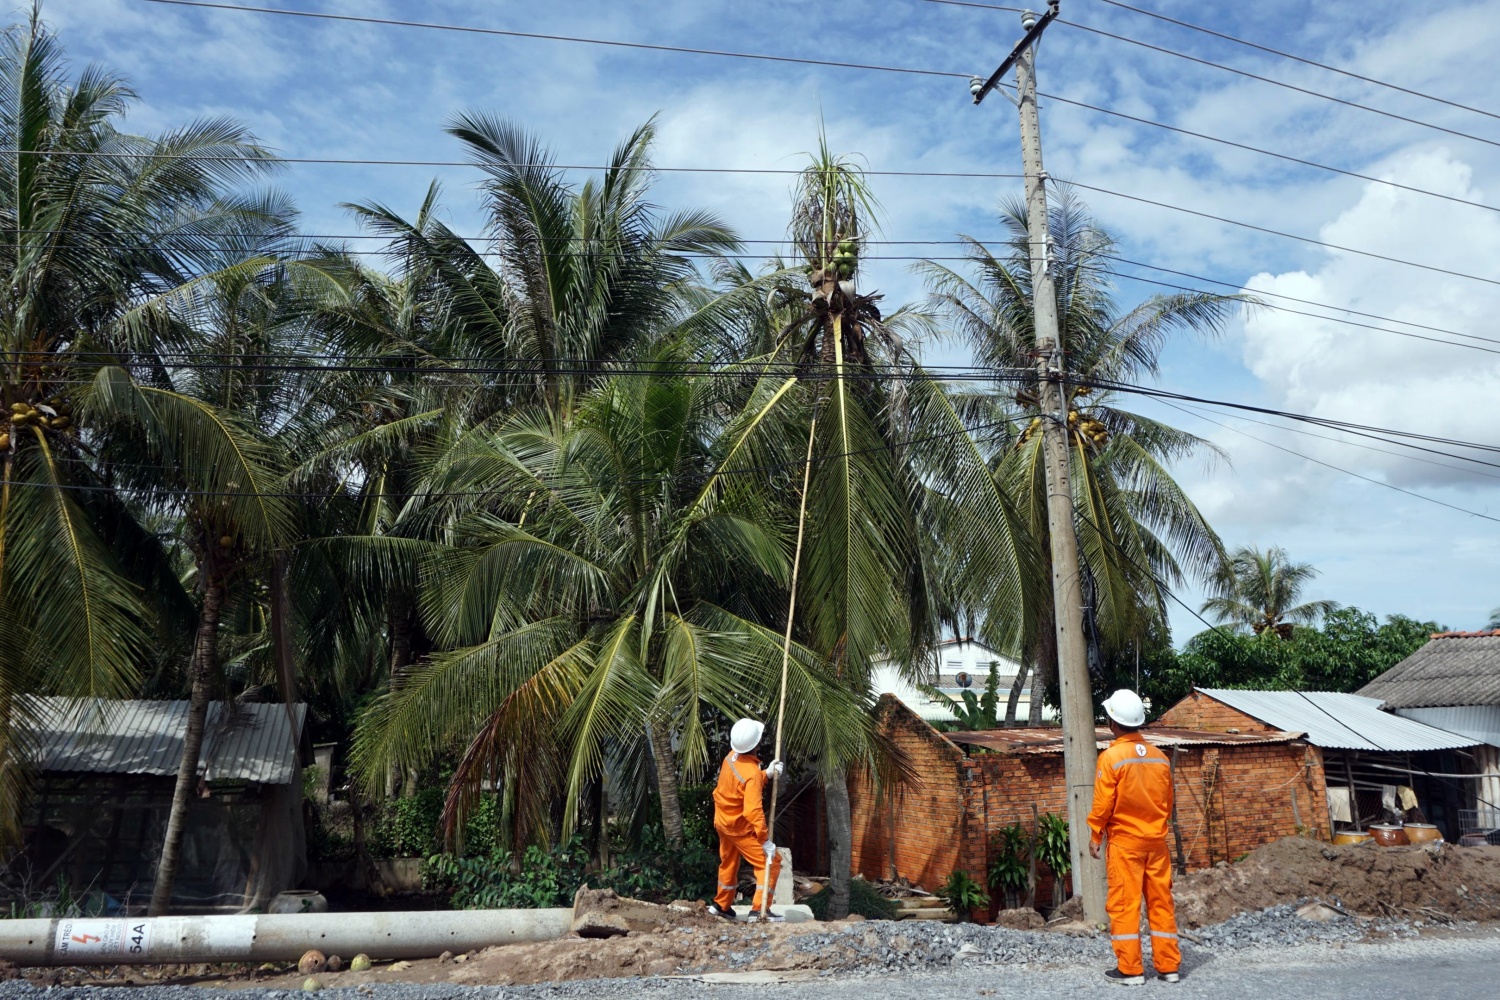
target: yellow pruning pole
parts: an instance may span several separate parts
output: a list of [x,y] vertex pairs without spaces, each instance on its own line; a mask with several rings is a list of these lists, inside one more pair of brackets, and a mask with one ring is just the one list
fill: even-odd
[[[784,637],[778,710],[776,718],[776,731],[774,760],[780,760],[782,753],[782,734],[788,682],[790,650],[805,525],[805,518],[817,420],[815,410],[810,426],[799,507],[798,524],[791,579],[788,612]],[[769,910],[772,892],[771,875],[773,858],[767,854],[764,874],[761,913],[763,920]],[[774,827],[780,775],[773,775],[768,826],[770,838],[774,843]]]

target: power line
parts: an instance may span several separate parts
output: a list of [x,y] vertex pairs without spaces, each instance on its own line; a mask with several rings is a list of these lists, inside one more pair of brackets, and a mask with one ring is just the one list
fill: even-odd
[[1275,79],[1220,63],[1075,22],[1063,21],[1071,27],[1181,59],[1305,95],[1438,132],[1492,146],[1500,147],[1500,141],[1449,128],[1432,122],[1395,113]]
[[1500,213],[1499,207],[1398,182],[1392,180],[1345,169],[1235,141],[1222,138],[1060,96],[1041,94],[1046,99],[1202,140],[1371,183],[1422,195],[1492,212]]
[[[1040,97],[1078,108],[1338,175],[1488,211],[1500,213],[1500,207],[1298,157],[1176,126],[1058,95],[1038,92]],[[244,155],[178,156],[173,154],[125,153],[90,151],[42,151],[0,150],[0,153],[132,159],[165,158],[187,160],[314,164],[480,167],[472,161],[427,161],[339,158],[283,157],[268,159]],[[517,167],[544,167],[562,170],[597,170],[618,169],[673,173],[799,175],[804,170],[789,168],[715,168],[693,167],[620,167],[575,164],[559,165],[540,163],[513,165]],[[1023,175],[997,172],[865,170],[869,176],[962,179],[1018,179]],[[144,0],[148,2],[176,3],[187,0]],[[929,0],[933,2],[956,2],[952,0]]]
[[[1059,18],[1059,22],[1082,31],[1140,47],[1161,54],[1167,55],[1316,98],[1450,135],[1494,146],[1500,147],[1500,140],[1494,140],[1356,102],[1217,62],[1091,26]],[[977,3],[957,3],[953,0],[926,0],[926,2],[981,8],[989,5]],[[1012,10],[1005,7],[995,7],[996,10]]]
[[[1308,318],[1455,347],[1500,354],[1500,349],[1480,347],[1481,343],[1500,345],[1500,339],[1487,337],[1268,291],[1252,293],[1450,335],[1479,343],[1468,344],[1292,308],[1262,301],[1258,306]],[[289,242],[312,240],[385,239],[394,245],[372,251],[341,247],[335,252],[350,256],[402,257],[410,252],[399,245],[408,236],[380,234],[294,234],[283,237]],[[1223,287],[1241,289],[1243,284],[1184,272],[1107,253],[1099,253],[1101,257]],[[891,254],[863,254],[863,261],[950,262],[982,263],[982,259],[969,256],[946,256]],[[665,255],[680,258],[766,261],[765,254],[732,253],[727,251],[688,251],[664,250]],[[902,246],[969,246],[970,240],[867,240],[867,245]],[[1209,293],[1204,289],[1158,280],[1122,271],[1112,271],[1115,277],[1184,292]],[[535,251],[541,257],[583,257],[595,255],[595,250]],[[492,237],[447,234],[443,236],[466,242],[492,242]],[[505,257],[505,252],[472,248],[468,251],[479,257]],[[264,237],[282,239],[279,234],[225,234],[224,239]],[[737,243],[785,245],[787,240],[737,239]],[[202,247],[175,247],[158,244],[156,249],[203,251]],[[119,244],[100,247],[117,250],[139,250],[140,246]],[[0,243],[0,249],[25,248],[31,244]],[[67,231],[50,230],[22,230],[29,233],[52,235]],[[229,253],[240,248],[222,247],[216,250]],[[200,237],[184,236],[184,240],[197,241]]]
[[[1199,418],[1268,446],[1352,477],[1431,503],[1462,513],[1479,518],[1500,523],[1500,518],[1459,506],[1371,477],[1363,475],[1292,449],[1261,438],[1242,430],[1220,422],[1200,413],[1196,414]],[[1173,406],[1183,412],[1194,412],[1187,408]]]
[[[303,371],[318,373],[347,372],[415,376],[465,374],[517,376],[566,375],[680,377],[722,377],[742,380],[769,377],[817,381],[834,379],[892,381],[1000,381],[1025,382],[1037,376],[1033,368],[977,366],[971,367],[873,364],[865,372],[846,365],[842,371],[828,364],[775,361],[704,362],[648,359],[589,360],[585,359],[517,360],[501,365],[448,366],[432,369],[386,365],[310,364],[295,362],[202,363],[191,358],[232,356],[224,353],[166,353],[148,358],[120,360],[117,355],[103,352],[78,352],[77,356],[102,358],[110,365],[126,368],[152,367],[172,370]],[[1391,437],[1498,453],[1500,446],[1345,421],[1248,404],[1203,397],[1076,373],[1065,376],[1069,383],[1125,393],[1240,410],[1314,424],[1452,458],[1500,468],[1500,464],[1430,449]],[[69,351],[41,352],[6,352],[26,357],[71,357]],[[944,370],[942,377],[929,376],[928,371]]]
[[[1167,405],[1183,410],[1167,400],[1193,401],[1210,405],[1276,415],[1289,419],[1346,429],[1355,429],[1451,443],[1461,447],[1500,451],[1500,448],[1326,419],[1221,400],[1207,399],[1134,385],[1069,375],[1069,383],[1161,398]],[[819,461],[914,445],[1013,424],[1017,418],[1007,417],[999,420],[967,425],[955,430],[893,441],[868,448],[819,457]],[[1333,469],[1460,512],[1496,521],[1500,519],[1463,508],[1367,477],[1269,442],[1261,442]],[[175,490],[174,496],[278,496],[296,499],[312,499],[323,494],[289,492],[280,494],[239,491],[209,491]],[[801,466],[805,461],[800,459],[777,464],[693,474],[695,478],[775,472]],[[11,485],[86,490],[115,490],[114,486],[92,486],[81,484],[36,483],[15,481]],[[504,496],[505,491],[458,491],[449,493],[417,494],[431,499],[461,496]],[[127,463],[123,467],[168,469],[166,466]],[[380,494],[384,496],[408,497],[412,494]],[[344,494],[352,498],[369,496],[362,494]],[[1253,437],[1236,428],[1228,427],[1238,433]],[[1197,414],[1212,423],[1210,418]]]
[[[1413,461],[1456,472],[1500,480],[1500,474],[1488,472],[1478,469],[1467,469],[1415,455],[1392,451],[1355,441],[1315,433],[1304,428],[1288,426],[1237,414],[1229,418],[1233,419],[1336,444],[1346,447],[1352,447],[1409,461]],[[1500,464],[1484,462],[1480,463],[1500,469]],[[1453,458],[1464,458],[1464,456],[1441,453]]]
[[485,35],[565,42],[634,49],[828,67],[968,80],[972,74],[912,68],[709,49],[562,35],[339,14],[216,3],[203,0],[140,0],[144,2],[229,11],[289,16],[313,19],[416,28]]
[[[1301,304],[1340,311],[1361,317],[1399,324],[1419,329],[1500,345],[1500,339],[1486,337],[1421,323],[1382,315],[1264,290],[1257,290],[1253,294],[1273,297]],[[1166,273],[1189,279],[1239,290],[1245,287],[1243,283],[1230,282],[1129,259],[1118,255],[1105,253],[1100,255],[1123,263]],[[1121,272],[1115,271],[1115,275],[1126,276]],[[1189,288],[1184,290],[1201,291]]]
[[[1476,344],[1463,343],[1406,331],[1402,331],[1327,315],[1295,309],[1273,303],[1259,303],[1262,307],[1293,315],[1308,317],[1337,324],[1386,333],[1458,348],[1475,350],[1487,353],[1500,354],[1500,348],[1489,348]],[[1185,292],[1194,292],[1206,294],[1216,294],[1203,289],[1186,286],[1123,272],[1113,272],[1117,277]]]
[[1099,378],[1071,376],[1069,382],[1142,395],[1160,399],[1208,405],[1257,413],[1315,424],[1334,429],[1444,444],[1480,451],[1500,453],[1500,446],[1375,426],[1304,414],[1251,404],[1214,399],[1152,387],[1142,386]]
[[[445,30],[640,48],[684,53],[789,62],[843,68],[895,72],[968,79],[970,74],[911,68],[901,68],[798,58],[541,34],[503,30],[278,9],[241,6],[192,0],[143,0],[147,2],[216,9],[290,15],[315,18]],[[1500,208],[1436,192],[1189,130],[1055,95],[1039,92],[1040,97],[1103,114],[1341,175],[1500,213]],[[1072,25],[1154,49],[1158,47],[1080,25]],[[1439,130],[1499,146],[1499,142],[1446,129]],[[1365,109],[1420,124],[1426,123],[1370,108]],[[1200,62],[1206,62],[1168,49],[1158,49],[1163,52]],[[1333,101],[1365,107],[1311,91],[1303,91]],[[372,161],[306,160],[284,162],[376,162]],[[926,172],[909,172],[905,176],[935,176]],[[1243,72],[1211,63],[1207,64],[1234,72]],[[1277,81],[1266,79],[1269,83],[1290,87]],[[961,5],[980,7],[988,5],[967,3]],[[928,0],[932,2],[954,2],[950,0]],[[979,176],[966,173],[953,176]]]
[[1071,186],[1119,198],[1166,209],[1274,236],[1324,248],[1358,255],[1432,272],[1494,285],[1500,285],[1500,280],[1420,263],[1285,232],[1143,197],[1074,181],[1067,181]]
[[[175,161],[236,162],[257,162],[269,164],[450,167],[481,168],[482,164],[472,160],[420,160],[280,156],[266,158],[240,154],[217,154],[209,155],[81,150],[25,150],[8,148],[0,150],[0,154],[58,157],[136,160],[170,159]],[[543,161],[539,162],[507,164],[516,169],[538,168],[571,171],[595,171],[618,170],[624,172],[770,175],[799,176],[808,168],[773,168],[592,164],[562,164]],[[860,171],[869,176],[906,177],[952,179],[1021,179],[1023,174],[982,171],[867,170]],[[173,0],[142,0],[142,2],[173,2]]]
[[1099,0],[1103,3],[1273,55],[1367,83],[1455,108],[1500,120],[1500,114],[1388,82],[1287,52],[1198,25],[1114,0]]

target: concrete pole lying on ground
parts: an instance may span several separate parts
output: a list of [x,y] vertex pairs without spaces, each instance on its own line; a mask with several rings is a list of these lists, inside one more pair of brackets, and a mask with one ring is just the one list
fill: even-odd
[[438,957],[444,951],[459,953],[495,945],[556,940],[569,933],[573,919],[572,908],[533,909],[155,917],[26,919],[0,921],[0,959],[28,966],[296,961],[310,948],[347,959],[362,952],[378,959]]

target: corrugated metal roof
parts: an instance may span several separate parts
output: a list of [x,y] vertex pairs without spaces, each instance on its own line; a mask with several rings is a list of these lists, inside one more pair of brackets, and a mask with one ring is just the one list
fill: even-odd
[[1373,680],[1357,693],[1363,696],[1379,699],[1390,709],[1448,706],[1500,706],[1500,632],[1447,633],[1434,636],[1427,644]]
[[1310,743],[1323,748],[1400,752],[1461,748],[1475,745],[1475,740],[1381,711],[1379,699],[1344,693],[1217,689],[1198,689],[1204,694],[1277,729],[1305,732]]
[[1396,714],[1440,729],[1470,737],[1487,744],[1500,747],[1500,706],[1445,706],[1441,707],[1407,708],[1397,709]]
[[[1058,727],[1042,728],[1019,728],[985,731],[944,733],[953,742],[979,746],[997,751],[1030,754],[1055,754],[1063,751],[1062,734]],[[1290,742],[1301,737],[1301,732],[1266,732],[1238,734],[1180,729],[1149,727],[1140,731],[1148,742],[1157,746],[1182,746],[1262,744]],[[1097,748],[1102,751],[1115,739],[1107,728],[1098,728],[1096,732]]]
[[[180,767],[188,707],[187,701],[123,701],[40,698],[36,713],[38,722],[33,758],[39,771],[175,775]],[[244,780],[267,784],[288,784],[295,776],[299,747],[283,704],[235,703],[211,702],[209,708],[200,769],[208,781]],[[298,734],[305,720],[306,705],[293,706]]]

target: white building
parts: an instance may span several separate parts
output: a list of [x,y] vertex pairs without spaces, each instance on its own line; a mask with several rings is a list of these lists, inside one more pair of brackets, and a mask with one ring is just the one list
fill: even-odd
[[[956,700],[961,700],[961,692],[966,689],[982,697],[992,661],[998,665],[999,682],[997,715],[1003,720],[1010,692],[1020,668],[1018,662],[970,638],[956,638],[940,642],[929,662],[924,682]],[[877,658],[873,664],[872,679],[875,695],[893,694],[918,715],[929,722],[953,721],[953,714],[946,705],[923,694],[913,682],[903,677],[900,667],[892,660]],[[1030,683],[1022,689],[1017,708],[1017,720],[1023,722],[1028,718],[1030,707]],[[1044,709],[1044,718],[1051,720],[1056,716],[1050,709]]]

